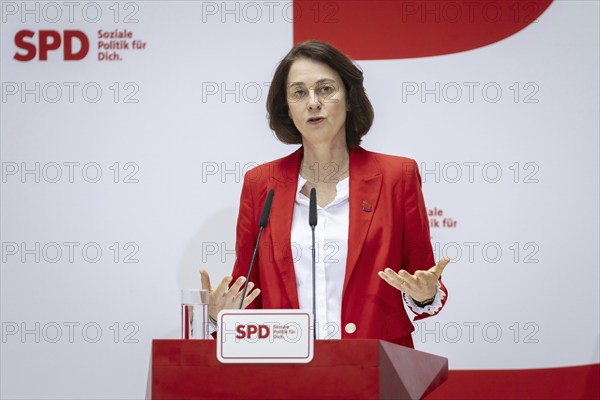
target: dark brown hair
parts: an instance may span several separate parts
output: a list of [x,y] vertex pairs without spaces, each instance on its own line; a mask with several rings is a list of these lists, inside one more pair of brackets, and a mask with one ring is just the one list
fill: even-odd
[[373,108],[365,92],[363,84],[363,73],[350,59],[336,48],[325,42],[311,40],[295,45],[279,64],[274,74],[269,91],[266,105],[270,127],[281,142],[288,144],[302,144],[301,135],[288,113],[286,84],[290,68],[294,61],[304,58],[309,59],[326,64],[340,75],[346,91],[346,99],[348,110],[345,123],[347,147],[351,148],[360,145],[363,136],[367,133],[371,126],[374,118]]

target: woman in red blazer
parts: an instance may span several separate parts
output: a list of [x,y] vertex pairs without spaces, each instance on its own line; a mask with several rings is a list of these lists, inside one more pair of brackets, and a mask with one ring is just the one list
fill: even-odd
[[[258,224],[267,193],[273,188],[274,194],[269,223],[264,231],[243,306],[261,308],[300,308],[299,297],[306,298],[306,285],[300,285],[297,278],[302,264],[292,252],[292,232],[294,213],[302,213],[303,199],[314,187],[317,192],[317,203],[322,211],[336,204],[337,221],[349,221],[329,228],[344,251],[345,269],[325,284],[341,295],[341,315],[336,320],[341,338],[376,338],[411,347],[413,326],[405,310],[405,300],[417,315],[417,319],[437,314],[445,302],[448,293],[439,278],[449,260],[445,259],[435,266],[430,240],[428,218],[422,194],[420,177],[415,160],[365,151],[359,144],[373,122],[373,109],[364,91],[362,73],[345,55],[325,42],[309,41],[295,46],[281,62],[271,84],[267,106],[271,127],[282,142],[303,145],[291,155],[257,167],[245,175],[237,224],[236,259],[232,275],[225,278],[211,293],[210,315],[214,318],[221,309],[238,307],[258,232]],[[201,271],[203,288],[211,289],[207,271]],[[342,193],[344,181],[348,190]]]

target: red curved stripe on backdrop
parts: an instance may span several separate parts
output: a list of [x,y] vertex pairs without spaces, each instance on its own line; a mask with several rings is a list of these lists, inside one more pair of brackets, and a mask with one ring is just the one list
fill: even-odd
[[550,5],[553,0],[498,0],[442,1],[432,0],[406,1],[390,0],[386,1],[346,0],[330,1],[294,0],[294,18],[293,31],[295,44],[310,39],[322,40],[332,44],[356,60],[396,59],[435,56],[471,50],[500,41],[518,32],[530,24],[544,23],[536,20]]
[[449,379],[425,398],[428,400],[445,399],[462,399],[467,400],[474,399],[501,400],[518,399],[600,399],[600,364],[593,364],[583,366],[524,370],[473,370],[449,371]]

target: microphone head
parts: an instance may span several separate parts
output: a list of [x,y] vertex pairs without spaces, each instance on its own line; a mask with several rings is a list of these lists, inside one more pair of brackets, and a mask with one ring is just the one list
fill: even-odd
[[259,223],[259,227],[265,228],[268,223],[271,207],[274,195],[274,191],[272,188],[268,193],[266,198],[261,216]]
[[312,188],[310,192],[309,214],[309,225],[314,228],[317,224],[317,204],[316,189]]

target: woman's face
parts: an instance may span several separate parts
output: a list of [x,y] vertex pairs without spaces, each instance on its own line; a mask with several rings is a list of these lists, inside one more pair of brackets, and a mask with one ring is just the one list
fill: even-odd
[[343,83],[338,73],[327,65],[310,59],[303,58],[294,61],[290,68],[286,85],[289,114],[302,136],[303,143],[309,142],[314,145],[329,143],[345,143],[346,95]]

